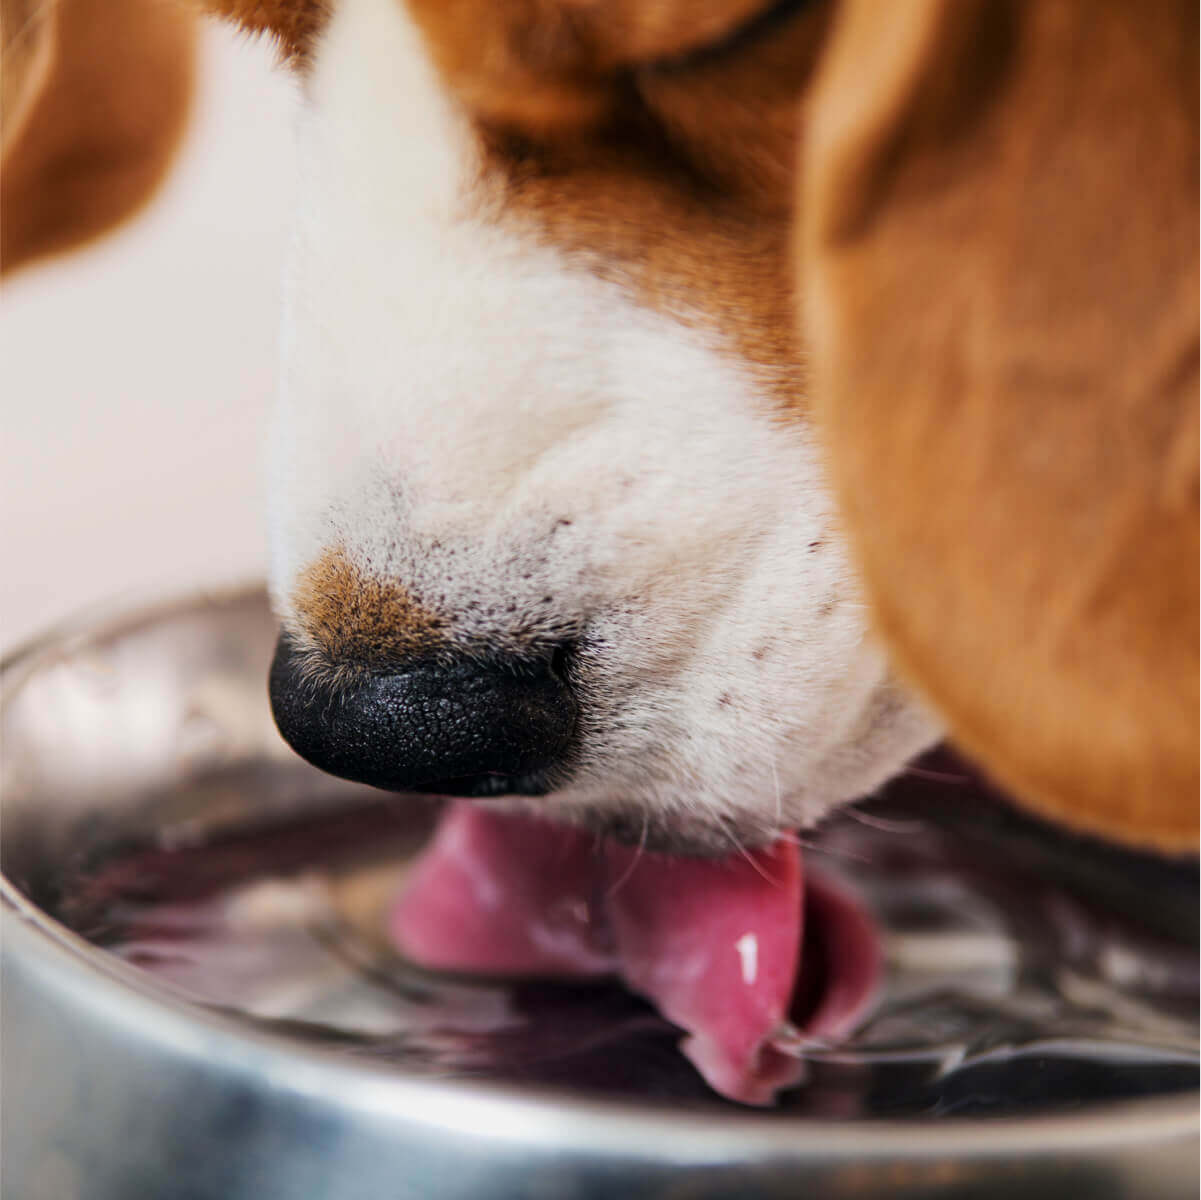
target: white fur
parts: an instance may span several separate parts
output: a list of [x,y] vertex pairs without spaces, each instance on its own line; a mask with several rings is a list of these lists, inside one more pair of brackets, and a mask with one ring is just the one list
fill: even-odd
[[343,0],[318,50],[301,131],[303,196],[287,288],[283,386],[271,442],[272,589],[286,621],[296,574],[333,544],[452,619],[457,637],[488,646],[515,637],[580,638],[581,762],[571,785],[539,802],[551,810],[649,813],[703,833],[727,824],[741,836],[812,822],[831,805],[873,789],[934,735],[930,721],[894,689],[881,653],[870,642],[844,553],[835,540],[816,455],[804,428],[782,424],[732,352],[693,329],[636,305],[626,293],[488,218],[469,128],[437,81],[415,30],[397,0]]

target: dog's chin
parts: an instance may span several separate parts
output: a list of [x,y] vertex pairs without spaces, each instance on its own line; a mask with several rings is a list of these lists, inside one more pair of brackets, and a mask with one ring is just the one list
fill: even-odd
[[659,812],[635,807],[615,797],[611,805],[599,801],[583,807],[559,802],[553,782],[541,772],[517,777],[486,775],[437,782],[412,788],[415,793],[436,795],[450,804],[462,800],[480,802],[491,811],[508,812],[547,821],[595,837],[598,847],[608,842],[624,847],[675,857],[713,859],[726,857],[741,850],[768,846],[784,831],[764,826],[736,825],[706,818],[703,812]]
[[727,857],[741,849],[763,847],[775,839],[765,830],[727,828],[695,816],[663,815],[598,810],[564,813],[566,823],[592,834],[601,842],[610,841],[622,846],[675,857],[714,859]]
[[590,835],[600,848],[606,843],[680,858],[719,859],[768,848],[784,837],[795,837],[798,830],[816,828],[830,814],[878,790],[929,744],[929,739],[917,739],[906,745],[906,753],[878,764],[874,770],[825,781],[825,788],[816,781],[783,801],[777,797],[764,804],[731,804],[728,796],[706,797],[701,786],[691,792],[685,805],[677,795],[672,802],[650,792],[642,796],[637,785],[613,790],[583,785],[569,766],[517,775],[491,773],[436,781],[406,789],[412,792],[440,797],[449,804],[463,800],[497,812],[530,817]]

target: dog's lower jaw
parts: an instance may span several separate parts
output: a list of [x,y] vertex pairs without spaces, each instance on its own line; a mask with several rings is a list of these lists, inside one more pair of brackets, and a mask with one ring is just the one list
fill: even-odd
[[724,858],[737,851],[767,847],[781,838],[811,830],[837,808],[870,796],[943,735],[938,721],[896,685],[879,688],[858,720],[867,733],[880,722],[887,722],[887,743],[852,741],[838,745],[806,778],[803,784],[785,791],[776,769],[746,779],[746,787],[716,796],[707,791],[704,779],[659,779],[649,786],[646,778],[629,788],[614,787],[614,779],[628,773],[637,779],[640,765],[635,761],[611,771],[598,771],[594,783],[585,770],[574,778],[570,767],[564,776],[517,781],[516,787],[501,779],[487,787],[449,795],[482,798],[488,806],[544,818],[588,832],[599,840],[659,853],[691,857]]

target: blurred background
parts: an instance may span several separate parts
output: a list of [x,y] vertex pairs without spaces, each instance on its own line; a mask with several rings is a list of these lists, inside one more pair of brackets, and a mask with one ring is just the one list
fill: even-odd
[[3,364],[0,500],[6,517],[0,525],[0,645],[5,651],[55,622],[113,599],[129,599],[262,574],[266,556],[260,465],[265,420],[275,384],[279,278],[293,183],[292,113],[298,102],[297,88],[268,45],[211,22],[201,32],[199,80],[191,123],[171,173],[151,204],[118,230],[77,250],[19,268],[0,286],[0,360]]

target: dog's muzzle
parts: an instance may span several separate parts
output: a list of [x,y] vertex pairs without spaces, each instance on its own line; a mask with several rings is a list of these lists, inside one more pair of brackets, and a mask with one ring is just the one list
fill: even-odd
[[274,717],[284,739],[302,757],[331,774],[389,790],[434,792],[449,795],[545,794],[565,772],[577,713],[575,698],[550,661],[482,663],[474,660],[416,662],[388,673],[366,672],[349,683],[323,683],[302,670],[302,662],[285,634],[280,638],[270,672],[269,690]]

